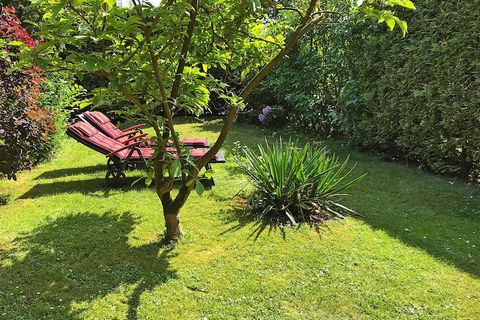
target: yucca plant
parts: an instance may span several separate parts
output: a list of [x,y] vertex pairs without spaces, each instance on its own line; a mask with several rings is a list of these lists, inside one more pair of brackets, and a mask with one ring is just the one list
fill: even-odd
[[254,188],[250,201],[254,213],[263,219],[280,224],[291,224],[296,225],[300,222],[319,222],[331,218],[343,218],[347,213],[359,214],[352,210],[338,201],[345,195],[344,191],[365,176],[349,179],[354,167],[348,168],[348,158],[341,162],[337,156],[333,155],[325,148],[308,143],[301,147],[296,147],[290,142],[285,143],[281,139],[276,142],[258,146],[258,153],[247,147],[240,148],[236,160],[242,171],[248,175]]

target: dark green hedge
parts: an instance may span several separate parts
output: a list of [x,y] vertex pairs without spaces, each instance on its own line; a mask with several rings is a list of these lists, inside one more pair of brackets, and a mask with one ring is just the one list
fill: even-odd
[[399,33],[390,33],[379,27],[362,28],[357,26],[357,31],[348,43],[349,49],[349,67],[351,75],[343,91],[342,108],[344,131],[351,140],[364,148],[379,152],[388,157],[414,160],[434,172],[460,175],[477,181],[480,176],[480,5],[476,0],[457,1],[416,0],[417,11],[408,19],[409,33],[404,40]]

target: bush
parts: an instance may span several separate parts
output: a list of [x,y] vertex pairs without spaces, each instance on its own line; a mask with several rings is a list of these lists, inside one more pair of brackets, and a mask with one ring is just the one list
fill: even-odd
[[37,42],[22,28],[13,8],[3,7],[0,15],[0,40],[6,40],[0,47],[1,54],[0,61],[0,178],[16,179],[16,174],[19,170],[32,168],[42,157],[44,144],[48,139],[49,134],[54,131],[53,123],[48,111],[41,108],[37,105],[40,92],[40,85],[43,80],[43,71],[36,67],[25,68],[11,72],[10,67],[16,62],[15,54],[23,46],[33,48]]
[[38,161],[43,161],[45,160],[54,153],[64,135],[70,114],[73,110],[72,106],[74,105],[76,97],[83,93],[82,88],[74,83],[75,81],[73,76],[68,73],[49,73],[41,85],[40,89],[41,95],[38,103],[41,108],[49,112],[53,120],[53,123],[55,130],[51,132],[47,141],[44,145],[41,153],[42,157]]
[[319,56],[318,52],[305,47],[290,55],[267,79],[254,94],[250,100],[250,104],[255,106],[252,114],[255,116],[261,113],[261,109],[266,105],[272,105],[276,111],[277,118],[269,123],[269,127],[280,127],[286,123],[295,127],[314,132],[326,136],[336,131],[336,113],[337,83],[328,78],[336,77],[332,74],[328,75],[325,68],[327,56]]
[[281,141],[271,144],[267,143],[265,147],[258,145],[258,154],[246,147],[240,149],[240,154],[237,161],[242,171],[249,176],[254,188],[250,202],[253,208],[253,213],[260,218],[274,223],[285,224],[289,223],[294,225],[300,222],[320,222],[333,217],[342,219],[345,214],[356,212],[337,202],[344,196],[343,191],[359,181],[363,176],[348,180],[353,168],[347,169],[348,159],[340,162],[337,157],[330,155],[327,150],[308,143],[301,148],[296,148],[290,143],[285,143]]
[[480,39],[476,31],[480,26],[480,12],[477,1],[454,2],[450,1],[416,0],[417,11],[408,18],[409,32],[404,40],[398,33],[390,33],[378,27],[368,29],[361,27],[354,30],[355,36],[351,38],[349,52],[350,80],[343,94],[343,114],[345,118],[345,133],[354,143],[368,150],[375,151],[388,158],[413,160],[423,167],[438,173],[454,174],[480,181],[480,71],[479,49]]
[[[12,178],[16,178],[15,173],[24,169],[29,169],[34,165],[38,163],[42,157],[44,144],[48,139],[48,134],[54,130],[53,124],[48,112],[35,105],[26,104],[15,90],[8,90],[9,86],[0,88],[0,177]],[[29,76],[17,72],[12,75],[17,83],[20,78],[25,77],[29,80]],[[0,84],[5,84],[5,77],[0,77]],[[0,65],[0,73],[3,71]]]
[[[339,126],[338,101],[341,91],[348,76],[346,65],[344,44],[348,35],[352,22],[348,16],[340,22],[320,24],[310,35],[310,39],[304,39],[257,89],[248,101],[253,108],[252,116],[258,115],[266,104],[274,107],[278,116],[268,126],[281,126],[285,124],[324,136],[336,135]],[[258,119],[252,119],[257,124]]]

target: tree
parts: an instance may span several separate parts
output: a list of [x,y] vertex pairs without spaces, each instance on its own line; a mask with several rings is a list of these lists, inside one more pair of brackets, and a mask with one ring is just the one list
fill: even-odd
[[[276,67],[295,45],[300,38],[331,14],[341,17],[354,11],[362,18],[373,18],[386,23],[392,28],[397,25],[406,31],[406,24],[383,6],[414,7],[410,0],[369,0],[367,4],[350,5],[348,11],[340,12],[329,10],[329,6],[318,0],[293,1],[289,8],[274,1],[246,0],[162,0],[157,7],[143,0],[133,0],[128,8],[116,6],[116,0],[36,0],[44,12],[44,20],[39,27],[39,35],[44,40],[27,58],[44,68],[74,71],[78,77],[93,73],[106,79],[107,87],[95,89],[93,95],[81,105],[97,106],[112,101],[127,101],[131,103],[118,111],[128,115],[141,115],[154,129],[155,155],[151,163],[154,172],[156,191],[161,201],[166,224],[166,240],[172,240],[182,235],[179,213],[192,191],[203,192],[203,187],[198,179],[200,172],[220,149],[233,125],[238,111],[255,87]],[[207,110],[211,93],[218,95],[229,107],[217,140],[209,151],[200,159],[193,161],[179,141],[179,135],[174,124],[173,115],[181,109],[198,115]],[[221,78],[215,76],[211,69],[236,71],[246,82],[241,92],[232,91]],[[166,151],[169,141],[173,141],[178,157]],[[178,192],[174,190],[174,179],[181,180]],[[284,21],[297,21],[294,28]],[[97,48],[86,52],[85,48]]]

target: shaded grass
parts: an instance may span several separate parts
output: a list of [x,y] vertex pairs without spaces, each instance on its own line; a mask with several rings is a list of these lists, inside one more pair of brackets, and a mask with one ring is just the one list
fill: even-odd
[[[30,172],[22,173],[17,182],[0,181],[1,193],[10,194],[10,203],[0,207],[0,319],[200,319],[332,319],[347,318],[480,319],[480,190],[460,182],[425,174],[418,170],[393,163],[385,163],[370,155],[352,152],[352,161],[358,162],[357,173],[368,172],[368,176],[350,192],[349,205],[367,216],[363,219],[349,218],[343,221],[332,221],[318,231],[305,225],[298,229],[266,230],[257,237],[258,225],[243,216],[232,198],[247,181],[232,161],[214,167],[217,186],[202,197],[193,195],[181,213],[186,235],[179,246],[172,251],[157,244],[164,228],[161,210],[153,189],[140,185],[109,190],[103,183],[105,158],[68,138],[54,159]],[[272,134],[240,124],[229,137],[225,148],[227,160],[235,140],[253,147]],[[200,123],[182,119],[181,131],[185,135],[207,136],[213,141],[219,125],[217,120]],[[338,142],[326,141],[341,157],[352,151]],[[134,171],[126,173],[132,180],[142,173]]]

